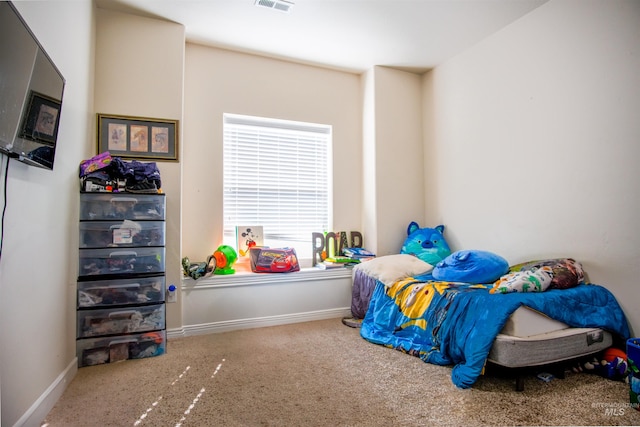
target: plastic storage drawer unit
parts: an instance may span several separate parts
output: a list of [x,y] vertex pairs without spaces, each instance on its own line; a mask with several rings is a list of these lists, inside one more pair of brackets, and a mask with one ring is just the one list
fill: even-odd
[[142,332],[165,329],[165,312],[163,304],[145,306],[110,308],[112,309],[80,310],[77,311],[77,338],[93,337],[103,335],[111,335]]
[[158,276],[154,277],[141,277],[101,281],[77,282],[77,308],[95,308],[112,306],[117,305],[137,305],[147,303],[159,303],[164,302],[165,290],[165,276]]
[[80,193],[80,220],[115,220],[122,219],[145,220],[165,220],[165,198],[164,194],[129,194],[107,193]]
[[77,287],[76,332],[76,348],[79,367],[161,355],[166,351],[165,269],[166,243],[166,198],[163,194],[96,193],[86,192],[80,194],[79,253]]
[[136,248],[120,249],[111,248],[101,249],[79,249],[79,276],[82,277],[100,275],[116,275],[150,273],[157,273],[165,271],[165,247],[149,247],[145,248],[137,247]]
[[80,222],[79,228],[80,248],[132,247],[157,246],[165,246],[165,221],[139,221],[125,220],[123,221],[96,221]]
[[162,355],[166,350],[166,334],[164,330],[138,334],[124,335],[118,336],[94,338],[78,340],[76,348],[79,367],[110,363],[130,359],[137,359]]

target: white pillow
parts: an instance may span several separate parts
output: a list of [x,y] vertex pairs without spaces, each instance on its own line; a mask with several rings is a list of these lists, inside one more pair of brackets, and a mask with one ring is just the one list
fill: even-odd
[[354,267],[354,273],[359,270],[380,281],[389,287],[399,280],[430,272],[433,268],[432,265],[412,255],[406,254],[396,254],[392,255],[381,256],[358,264]]

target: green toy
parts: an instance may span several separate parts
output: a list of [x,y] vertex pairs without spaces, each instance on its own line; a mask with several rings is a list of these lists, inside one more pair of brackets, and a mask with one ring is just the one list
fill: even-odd
[[214,252],[213,256],[216,262],[215,268],[213,272],[214,274],[223,275],[234,274],[235,270],[233,269],[233,265],[237,259],[237,254],[234,248],[230,246],[226,245],[222,245]]

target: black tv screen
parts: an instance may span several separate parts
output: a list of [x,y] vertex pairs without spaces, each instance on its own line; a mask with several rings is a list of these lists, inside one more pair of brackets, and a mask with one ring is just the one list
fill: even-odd
[[53,170],[65,81],[62,75],[43,48],[15,7],[11,2],[0,1],[0,152],[27,164]]

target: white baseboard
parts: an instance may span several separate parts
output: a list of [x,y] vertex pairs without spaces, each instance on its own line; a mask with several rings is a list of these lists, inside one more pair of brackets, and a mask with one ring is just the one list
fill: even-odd
[[195,325],[185,325],[181,328],[167,329],[167,339],[196,335],[224,332],[236,330],[282,325],[286,324],[345,317],[351,315],[351,311],[350,307],[332,309],[301,313],[297,313],[265,317],[257,318],[230,320],[226,321]]
[[70,382],[76,375],[78,367],[77,358],[74,357],[67,367],[23,415],[14,425],[14,427],[39,427],[47,415],[55,405],[60,398]]

